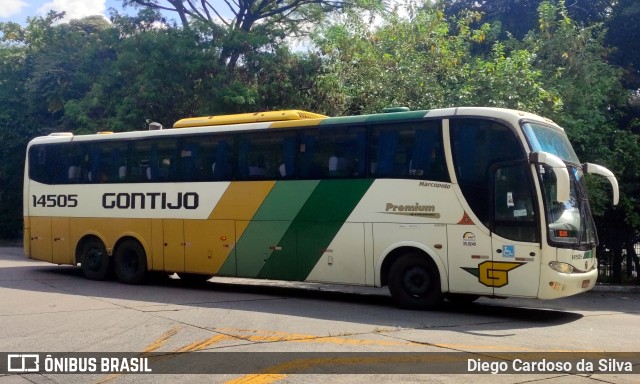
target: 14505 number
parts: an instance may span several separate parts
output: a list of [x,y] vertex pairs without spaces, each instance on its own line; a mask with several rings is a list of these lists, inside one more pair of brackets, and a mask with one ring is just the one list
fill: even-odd
[[32,201],[34,207],[77,207],[78,205],[77,194],[71,194],[67,195],[63,194],[64,195],[32,195]]

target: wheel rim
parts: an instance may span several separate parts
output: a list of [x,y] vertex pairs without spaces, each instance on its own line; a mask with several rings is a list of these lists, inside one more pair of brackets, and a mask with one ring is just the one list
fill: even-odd
[[407,293],[414,297],[424,297],[430,290],[431,278],[427,270],[419,266],[415,266],[407,269],[403,275],[403,287]]

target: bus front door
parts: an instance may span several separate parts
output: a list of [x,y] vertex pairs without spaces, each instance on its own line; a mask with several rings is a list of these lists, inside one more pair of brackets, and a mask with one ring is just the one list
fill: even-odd
[[519,161],[502,164],[493,168],[493,215],[491,224],[492,234],[492,264],[486,268],[487,281],[493,285],[494,295],[499,296],[510,296],[533,297],[537,296],[539,282],[541,249],[539,239],[537,205],[533,203],[535,194],[531,181],[531,167],[527,162]]
[[539,244],[522,242],[516,242],[500,237],[494,233],[492,237],[493,253],[493,261],[490,273],[495,295],[502,296],[537,297],[540,271],[540,256],[541,254]]

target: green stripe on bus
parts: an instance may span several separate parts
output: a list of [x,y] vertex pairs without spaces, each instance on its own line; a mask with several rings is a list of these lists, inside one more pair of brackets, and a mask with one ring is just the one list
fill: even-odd
[[417,111],[399,112],[365,115],[338,117],[333,117],[322,120],[319,124],[320,126],[331,125],[366,123],[372,123],[394,121],[419,120],[425,117],[429,110],[421,110]]
[[[280,245],[281,249],[272,253],[257,276],[259,278],[303,281],[305,280],[338,232],[346,220],[372,184],[374,180],[324,180],[320,182],[306,202],[287,231],[282,238]],[[357,239],[353,241],[362,241]]]
[[417,120],[418,122],[430,111],[426,110],[421,110],[419,111],[397,112],[371,115],[366,121],[368,123],[372,123],[394,121]]
[[237,263],[237,275],[244,277],[256,277],[269,257],[274,252],[295,253],[295,238],[293,243],[283,240],[288,244],[281,244],[285,234],[298,213],[318,184],[317,180],[310,181],[278,181],[263,202],[237,243],[235,249],[236,259],[229,259],[221,269],[222,273],[233,270],[231,265],[225,265],[229,263]]

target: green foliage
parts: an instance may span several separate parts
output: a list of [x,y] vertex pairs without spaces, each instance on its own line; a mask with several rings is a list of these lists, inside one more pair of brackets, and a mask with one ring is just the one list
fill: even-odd
[[634,77],[634,87],[640,87],[640,49],[638,49],[638,41],[640,41],[640,26],[638,22],[640,15],[640,2],[633,0],[619,0],[613,9],[611,17],[606,23],[608,30],[606,42],[616,48],[612,55],[612,59],[618,64],[628,69]]
[[24,85],[26,81],[28,73],[26,69],[25,48],[13,45],[0,49],[0,218],[0,238],[14,238],[20,235],[20,225],[22,217],[22,170],[24,163],[24,149],[28,140],[35,132],[33,122],[29,115],[23,113],[26,102],[25,98],[26,92]]
[[[506,37],[507,33],[520,38],[524,37],[529,31],[537,29],[540,25],[539,14],[539,7],[545,0],[492,0],[488,1],[468,0],[439,0],[442,4],[446,5],[446,14],[455,15],[464,10],[470,10],[481,12],[484,16],[484,20],[493,24],[497,22],[501,25]],[[587,26],[599,22],[603,22],[610,14],[612,7],[621,1],[618,0],[591,0],[587,1],[567,1],[566,15],[581,26]],[[635,0],[624,0],[633,2]]]
[[[542,71],[546,89],[557,94],[563,107],[545,111],[545,115],[553,119],[565,129],[581,161],[599,163],[617,171],[620,167],[614,155],[615,144],[614,139],[618,133],[617,124],[617,109],[624,101],[625,93],[621,86],[621,70],[610,65],[607,61],[608,49],[603,45],[604,31],[601,24],[595,24],[589,27],[581,27],[571,20],[562,2],[543,1],[540,6],[540,27],[538,31],[531,31],[518,45],[534,53],[536,57],[534,65]],[[612,204],[609,195],[598,192],[609,187],[601,184],[593,187],[592,207],[596,213],[602,214]],[[623,200],[627,197],[623,193]]]
[[238,65],[252,49],[280,43],[288,36],[297,36],[306,35],[313,25],[322,23],[328,16],[336,11],[348,9],[380,9],[384,6],[382,0],[250,0],[227,2],[201,2],[162,0],[123,0],[123,5],[154,12],[176,12],[184,30],[192,30],[196,25],[202,32],[205,28],[214,32],[221,44],[219,63],[227,67],[228,74],[227,79],[231,81]]
[[[315,42],[327,63],[327,77],[334,77],[328,84],[342,84],[336,91],[347,96],[334,109],[334,113],[354,113],[379,111],[388,105],[404,105],[414,109],[466,105],[477,105],[507,107],[541,112],[547,106],[558,109],[560,102],[557,96],[542,86],[540,71],[533,66],[533,54],[523,49],[507,51],[499,41],[487,41],[487,37],[496,37],[491,25],[485,23],[478,28],[472,28],[471,24],[479,18],[478,14],[468,12],[455,19],[446,19],[441,9],[425,6],[414,8],[411,17],[405,18],[394,12],[378,28],[371,28],[369,22],[353,12],[340,24],[329,26],[315,37]],[[485,51],[477,48],[487,45],[492,48],[486,53],[472,54]]]

